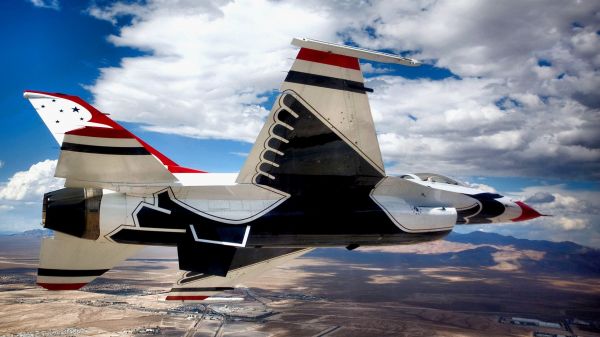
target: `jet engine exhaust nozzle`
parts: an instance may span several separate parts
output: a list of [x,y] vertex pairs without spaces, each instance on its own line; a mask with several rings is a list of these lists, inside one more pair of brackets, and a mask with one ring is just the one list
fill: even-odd
[[84,188],[65,188],[44,194],[43,200],[42,219],[42,223],[44,227],[50,229],[77,237],[86,239],[95,240],[99,237],[100,231],[99,216],[102,193],[102,189]]

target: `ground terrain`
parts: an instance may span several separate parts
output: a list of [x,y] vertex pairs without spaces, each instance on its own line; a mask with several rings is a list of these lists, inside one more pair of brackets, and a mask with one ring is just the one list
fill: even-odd
[[[0,237],[0,336],[126,336],[156,333],[168,336],[495,336],[532,336],[535,331],[561,335],[600,336],[594,329],[594,321],[600,321],[600,252],[570,243],[521,240],[487,233],[453,234],[444,241],[408,246],[376,248],[359,248],[353,252],[342,249],[320,249],[271,271],[231,292],[224,293],[221,300],[194,305],[161,301],[177,276],[176,250],[164,248],[146,249],[79,291],[51,292],[35,286],[40,231],[26,234]],[[531,318],[563,324],[561,329],[510,324],[511,317]]]

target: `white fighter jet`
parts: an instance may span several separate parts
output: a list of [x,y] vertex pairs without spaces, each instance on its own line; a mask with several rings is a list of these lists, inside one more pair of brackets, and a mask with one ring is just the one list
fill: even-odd
[[68,290],[79,289],[147,245],[177,246],[181,275],[165,300],[198,301],[225,290],[316,247],[346,247],[351,250],[361,246],[411,244],[444,238],[456,225],[525,221],[541,215],[522,202],[469,187],[439,174],[421,173],[392,176],[386,175],[366,93],[373,91],[364,85],[359,59],[413,66],[420,65],[415,60],[395,55],[307,39],[293,39],[292,44],[300,48],[267,120],[239,174],[208,173],[180,166],[80,98],[66,94],[30,91],[24,93],[61,147],[55,175],[66,179],[64,189],[46,193],[43,200],[43,225],[56,233],[42,242],[37,283],[48,290]]

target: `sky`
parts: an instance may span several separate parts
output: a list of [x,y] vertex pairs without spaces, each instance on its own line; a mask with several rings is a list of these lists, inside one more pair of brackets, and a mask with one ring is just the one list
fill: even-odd
[[185,0],[105,1],[17,0],[0,2],[0,27],[2,31],[0,118],[2,146],[0,150],[0,232],[19,232],[40,227],[42,193],[62,187],[63,181],[53,177],[59,147],[22,94],[23,90],[62,92],[82,97],[183,166],[214,172],[237,172],[246,158],[298,49],[290,45],[292,37],[305,37],[405,55],[425,62],[418,69],[361,61],[367,84],[375,93],[368,94],[387,173],[434,172],[451,176],[474,186],[525,201],[543,213],[554,215],[523,223],[456,227],[459,232],[483,230],[524,238],[574,242],[600,248],[600,3],[596,1],[348,1]]

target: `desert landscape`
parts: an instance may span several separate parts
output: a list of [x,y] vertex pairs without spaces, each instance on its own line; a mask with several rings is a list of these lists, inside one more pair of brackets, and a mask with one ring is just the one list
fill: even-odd
[[51,292],[34,285],[40,237],[51,234],[42,230],[27,233],[0,237],[0,336],[122,336],[141,335],[190,336],[584,336],[600,336],[600,251],[569,243],[523,240],[490,233],[452,234],[442,241],[410,246],[346,249],[318,249],[216,298],[195,305],[161,301],[178,275],[176,250],[167,248],[148,248],[79,291]]

